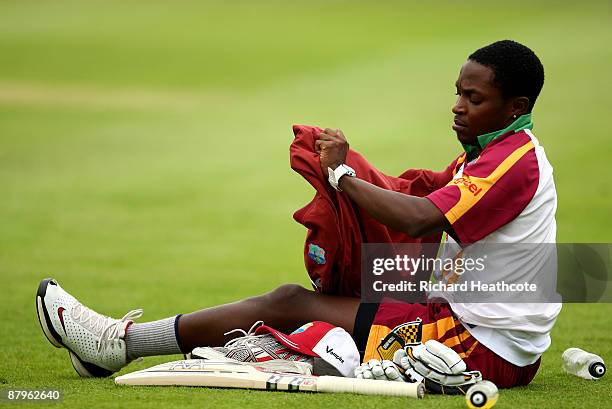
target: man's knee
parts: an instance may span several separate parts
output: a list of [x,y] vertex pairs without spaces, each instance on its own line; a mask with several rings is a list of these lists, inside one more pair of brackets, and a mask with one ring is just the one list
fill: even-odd
[[309,293],[310,291],[299,285],[295,284],[284,284],[273,290],[264,296],[269,306],[276,308],[286,308],[299,304],[300,298]]

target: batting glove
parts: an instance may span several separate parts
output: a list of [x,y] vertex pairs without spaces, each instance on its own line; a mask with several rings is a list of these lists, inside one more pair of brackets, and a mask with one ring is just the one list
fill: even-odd
[[375,359],[372,359],[366,363],[364,363],[355,369],[355,377],[362,379],[370,379],[396,381],[403,382],[404,379],[399,370],[393,362],[388,360],[384,360],[380,361]]
[[429,391],[447,394],[465,394],[469,386],[481,380],[483,375],[478,371],[466,371],[466,364],[455,351],[435,340],[428,340],[424,344],[399,350],[395,352],[393,360],[404,372],[406,377],[416,380],[424,378],[425,385]]

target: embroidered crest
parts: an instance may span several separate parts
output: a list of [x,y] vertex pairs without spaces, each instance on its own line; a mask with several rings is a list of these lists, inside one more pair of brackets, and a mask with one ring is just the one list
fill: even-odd
[[394,353],[398,350],[411,345],[420,345],[422,338],[422,322],[420,318],[415,321],[404,323],[397,326],[383,339],[377,349],[377,350],[382,360],[392,360]]
[[311,327],[314,325],[311,321],[310,323],[307,323],[297,329],[290,334],[291,335],[298,334],[303,332],[310,327]]
[[319,246],[311,243],[309,246],[308,254],[309,258],[313,260],[317,264],[321,265],[326,263],[325,254],[325,250]]

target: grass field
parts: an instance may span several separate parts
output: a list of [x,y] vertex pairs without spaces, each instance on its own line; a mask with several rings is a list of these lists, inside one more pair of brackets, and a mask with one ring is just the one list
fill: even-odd
[[[53,349],[41,333],[35,315],[34,296],[39,279],[51,275],[93,309],[116,316],[142,306],[148,321],[260,293],[286,282],[308,283],[301,256],[305,231],[290,216],[314,194],[306,183],[288,167],[288,150],[293,122],[343,128],[352,145],[386,173],[397,174],[410,167],[443,168],[461,150],[450,128],[455,79],[461,64],[474,49],[498,39],[513,38],[535,48],[546,68],[546,85],[534,113],[535,130],[555,169],[559,197],[558,240],[562,242],[611,242],[610,182],[612,81],[612,7],[609,2],[434,2],[258,2],[20,1],[0,2],[0,277],[2,281],[0,356],[0,383],[10,387],[63,389],[65,407],[298,407],[307,408],[370,407],[463,408],[462,397],[429,396],[419,402],[388,398],[172,388],[131,389],[116,387],[111,379],[81,380],[73,372],[66,352]],[[529,387],[502,392],[498,408],[612,407],[612,375],[594,383],[567,376],[561,370],[560,353],[569,346],[579,346],[612,361],[612,305],[564,305],[539,374]],[[123,372],[166,360],[149,358]]]

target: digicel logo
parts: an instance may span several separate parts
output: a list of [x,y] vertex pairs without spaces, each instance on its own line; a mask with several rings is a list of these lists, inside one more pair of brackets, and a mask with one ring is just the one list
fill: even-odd
[[482,188],[478,188],[478,186],[470,181],[470,179],[465,177],[459,177],[461,178],[454,179],[450,182],[456,185],[463,185],[467,187],[468,191],[470,191],[475,196],[477,196],[482,190]]

